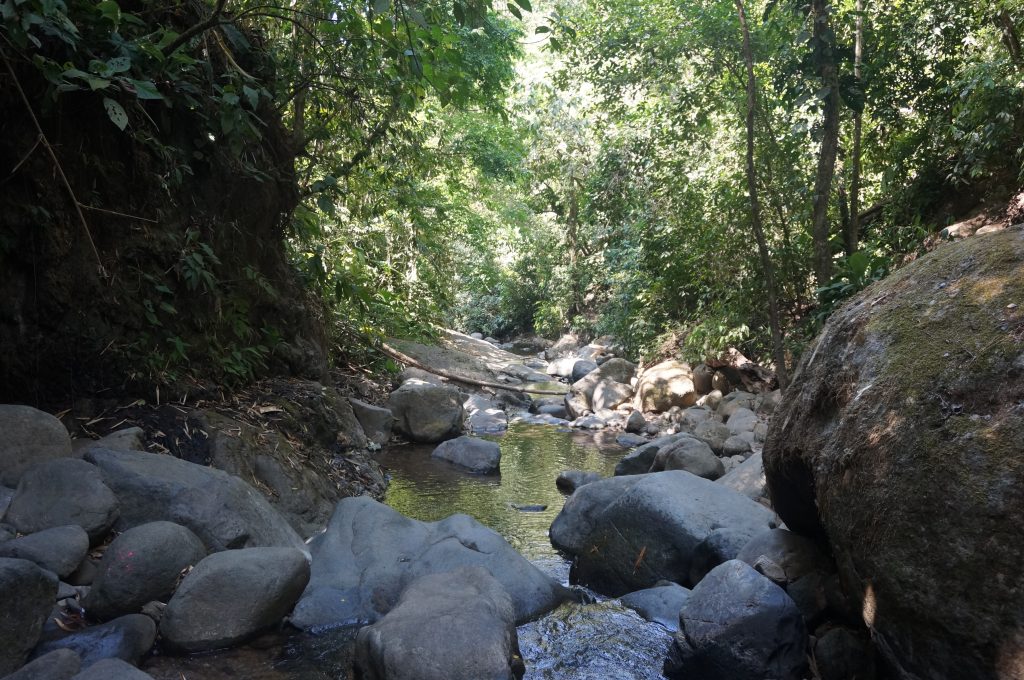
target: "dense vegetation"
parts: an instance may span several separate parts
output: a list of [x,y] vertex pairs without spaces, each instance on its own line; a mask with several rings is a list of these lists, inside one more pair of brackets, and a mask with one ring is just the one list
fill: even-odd
[[[423,334],[436,322],[497,336],[534,331],[551,337],[567,330],[616,336],[635,354],[670,344],[692,358],[733,344],[763,360],[796,354],[839,302],[919,251],[928,236],[985,199],[1005,202],[1019,188],[1024,134],[1024,60],[1016,27],[1024,18],[1024,3],[842,0],[838,2],[566,0],[549,4],[388,0],[352,4],[329,0],[178,2],[167,5],[144,0],[3,0],[0,4],[0,55],[5,107],[33,110],[42,122],[20,152],[31,155],[58,119],[124,134],[149,159],[134,171],[178,201],[201,166],[215,157],[255,183],[286,180],[296,186],[283,235],[291,265],[324,312],[335,347],[350,353],[387,334]],[[235,380],[259,375],[283,333],[253,317],[243,295],[282,294],[260,271],[219,272],[234,250],[186,227],[172,240],[175,256],[134,300],[147,320],[145,339],[125,348],[157,382],[208,369]],[[224,341],[201,347],[180,331],[181,290],[201,300],[227,328]],[[63,181],[83,227],[75,237],[91,244],[86,188]],[[271,179],[255,152],[267,136],[275,136],[275,161],[289,171]],[[182,112],[191,116],[188,136],[166,122]],[[26,156],[4,159],[4,174],[18,170]],[[132,212],[108,201],[107,210]]]

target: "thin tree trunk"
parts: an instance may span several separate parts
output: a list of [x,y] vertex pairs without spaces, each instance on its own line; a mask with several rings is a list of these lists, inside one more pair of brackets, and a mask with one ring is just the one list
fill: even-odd
[[838,149],[840,104],[838,75],[834,52],[834,38],[829,21],[829,8],[827,0],[811,0],[811,19],[813,23],[814,47],[821,74],[822,88],[826,91],[823,116],[823,134],[815,183],[812,226],[814,269],[819,286],[827,285],[831,279],[832,263],[828,209]]
[[[850,195],[850,219],[844,233],[845,251],[848,256],[856,252],[859,246],[860,234],[860,223],[859,219],[860,199],[863,109],[865,104],[863,98],[854,115],[854,132],[852,162],[852,173]],[[854,75],[856,84],[862,95],[864,91],[862,74],[863,54],[863,20],[864,4],[863,0],[856,0],[855,9],[857,13],[855,28],[855,34]]]
[[994,19],[997,26],[1001,32],[1003,42],[1010,54],[1012,61],[1019,70],[1024,69],[1024,54],[1018,33],[1008,10],[1002,8]]
[[776,374],[782,389],[788,384],[788,376],[774,270],[762,224],[755,159],[755,137],[756,84],[750,34],[744,7],[742,0],[734,0],[743,36],[743,51],[747,77],[746,126],[746,172],[751,211],[751,220],[766,284],[769,310],[769,317]]

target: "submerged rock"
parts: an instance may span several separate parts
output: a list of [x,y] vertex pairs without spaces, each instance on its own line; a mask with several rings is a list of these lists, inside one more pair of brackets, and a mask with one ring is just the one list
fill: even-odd
[[442,460],[476,474],[489,475],[500,474],[501,453],[499,444],[493,441],[466,436],[462,436],[442,443],[435,448],[430,456]]
[[71,680],[153,680],[151,676],[128,663],[119,659],[104,659],[92,665],[80,673],[74,676]]

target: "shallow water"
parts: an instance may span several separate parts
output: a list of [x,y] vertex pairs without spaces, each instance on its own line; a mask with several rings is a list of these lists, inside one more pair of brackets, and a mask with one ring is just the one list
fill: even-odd
[[[566,469],[592,470],[609,477],[626,450],[614,442],[614,433],[571,431],[550,426],[512,424],[506,434],[488,437],[500,443],[502,451],[501,476],[486,477],[468,474],[430,456],[434,446],[392,446],[378,454],[378,460],[391,478],[385,502],[404,514],[423,521],[435,521],[456,513],[466,513],[501,534],[509,543],[546,573],[567,584],[570,563],[553,549],[546,533],[566,498],[554,485],[558,473]],[[611,601],[592,604],[567,604],[538,621],[519,627],[519,640],[527,671],[525,680],[654,680],[661,677],[662,664],[671,639],[669,632]],[[337,680],[351,677],[353,629],[342,629],[319,636],[296,633],[266,636],[250,645],[214,654],[181,658],[153,657],[142,667],[159,680],[224,680],[247,678],[254,680]],[[543,511],[523,512],[512,505],[547,505]]]

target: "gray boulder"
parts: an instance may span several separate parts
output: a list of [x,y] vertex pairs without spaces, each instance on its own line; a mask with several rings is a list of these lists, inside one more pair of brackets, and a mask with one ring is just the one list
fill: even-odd
[[563,419],[567,418],[568,414],[565,407],[565,405],[560,399],[560,403],[556,404],[547,404],[537,407],[536,413],[544,415],[549,415],[556,418]]
[[693,406],[682,411],[681,416],[681,426],[692,432],[702,423],[715,418],[714,412],[709,408],[702,406]]
[[622,383],[628,386],[637,369],[635,365],[623,359],[614,358],[607,361],[594,371],[573,383],[565,399],[566,406],[570,416],[578,417],[589,410],[595,410],[592,404],[594,393],[600,383],[605,380],[610,380],[618,383]]
[[303,541],[287,522],[262,495],[241,479],[218,470],[190,463],[168,455],[102,450],[92,450],[85,457],[100,468],[104,481],[119,498],[121,515],[117,526],[127,528],[155,521],[168,521],[183,525],[195,533],[211,551],[262,546],[304,547]]
[[[574,365],[580,360],[574,357],[560,357],[549,362],[545,369],[547,375],[566,378],[572,378]],[[594,365],[596,370],[596,363]],[[574,383],[576,380],[572,380]]]
[[632,388],[627,384],[622,383],[609,379],[603,380],[595,387],[591,401],[592,410],[596,412],[605,409],[613,409],[629,400],[632,396],[633,392]]
[[435,448],[431,456],[443,460],[473,473],[487,475],[500,474],[501,447],[496,442],[467,436],[463,436],[443,442]]
[[3,518],[15,494],[15,490],[4,486],[0,486],[0,518]]
[[606,428],[608,425],[607,421],[597,415],[592,414],[578,417],[572,422],[572,426],[577,428],[586,429],[597,430]]
[[89,547],[89,538],[84,529],[76,525],[70,525],[49,529],[11,540],[0,544],[0,557],[26,559],[54,573],[61,578],[65,578],[75,571],[87,554]]
[[389,409],[364,402],[354,398],[348,399],[356,418],[368,440],[380,446],[386,444],[390,439],[394,421],[394,417]]
[[166,602],[172,595],[183,570],[200,562],[207,555],[202,541],[189,529],[174,523],[159,521],[134,527],[119,535],[104,552],[90,590],[81,603],[91,617],[105,620],[125,614],[140,612],[144,605],[152,601]]
[[723,445],[723,455],[728,457],[735,456],[744,456],[750,453],[752,450],[751,442],[745,437],[735,435],[728,438]]
[[704,363],[702,363],[693,368],[693,381],[695,390],[698,394],[705,395],[709,393],[713,390],[712,382],[715,371]]
[[118,500],[103,480],[98,468],[84,461],[75,459],[54,459],[33,466],[23,474],[4,520],[22,533],[28,534],[56,527],[76,525],[84,529],[94,544],[103,538],[113,525],[119,514]]
[[717,408],[718,415],[727,421],[738,409],[752,410],[756,407],[757,401],[757,397],[750,393],[742,391],[734,391],[726,394],[722,399]]
[[635,611],[646,620],[659,624],[669,630],[674,632],[679,630],[679,618],[680,610],[689,598],[691,591],[675,583],[666,582],[650,588],[633,592],[620,598],[620,602],[625,606]]
[[626,432],[639,434],[644,432],[648,424],[646,419],[640,411],[633,411],[627,419],[625,428]]
[[58,589],[58,581],[54,575],[28,560],[0,558],[0,614],[0,674],[5,675],[22,666],[38,640],[55,600]]
[[694,436],[706,442],[717,455],[725,455],[725,443],[733,434],[726,425],[715,420],[709,419],[699,424],[693,431]]
[[577,470],[567,470],[560,472],[556,480],[556,485],[558,489],[571,493],[580,487],[585,485],[602,479],[602,476],[597,472]]
[[35,464],[57,458],[69,457],[72,452],[72,444],[67,431],[61,422],[52,415],[28,406],[14,405],[0,405],[0,431],[3,435],[0,445],[0,484],[12,487],[17,485],[23,473]]
[[874,680],[876,673],[873,650],[867,637],[863,634],[844,627],[831,628],[818,638],[814,647],[814,658],[821,680]]
[[72,443],[75,457],[80,458],[89,450],[94,448],[127,451],[131,450],[138,451],[145,450],[145,433],[140,427],[130,427],[107,434],[96,440],[74,440]]
[[745,408],[736,408],[728,418],[726,425],[732,435],[740,435],[748,432],[752,433],[759,422],[758,416],[752,410]]
[[152,676],[142,671],[130,664],[119,659],[104,659],[97,662],[75,676],[70,680],[153,680]]
[[592,360],[582,359],[574,362],[572,366],[570,377],[572,384],[577,382],[598,369],[598,364]]
[[81,659],[82,667],[86,668],[103,659],[118,659],[136,665],[152,647],[156,637],[156,625],[150,617],[140,614],[133,614],[123,616],[106,623],[84,629],[59,638],[42,642],[34,649],[33,656],[38,657],[58,649],[69,649],[77,653]]
[[680,438],[659,450],[651,467],[652,472],[667,470],[683,470],[700,477],[711,480],[717,479],[725,474],[724,466],[721,460],[715,456],[710,447],[701,440],[688,436]]
[[32,661],[10,675],[4,676],[2,680],[68,680],[77,674],[81,667],[81,660],[75,651],[68,649],[59,649],[44,655]]
[[293,548],[250,548],[216,553],[202,560],[186,577],[168,604],[160,623],[160,630],[163,641],[171,649],[190,653],[226,647],[245,641],[278,622],[290,611],[309,581],[310,568],[304,553]]
[[492,400],[480,395],[471,395],[464,403],[465,412],[469,414],[467,426],[470,431],[476,433],[500,433],[506,431],[508,427],[508,418],[504,410]]
[[501,583],[512,598],[517,622],[533,619],[554,608],[566,596],[564,589],[514,550],[500,535],[466,515],[454,515],[442,521],[429,523],[412,520],[367,496],[340,500],[325,532],[309,541],[313,557],[311,579],[291,618],[291,624],[306,630],[345,624],[372,623],[392,609],[409,583],[421,576],[448,571],[464,566],[483,566]]
[[766,482],[762,461],[762,454],[758,452],[717,480],[717,482],[754,500],[765,496]]
[[414,380],[405,383],[390,395],[387,405],[395,419],[394,428],[411,441],[423,443],[437,443],[460,434],[463,430],[463,421],[465,416],[462,397],[456,388],[444,385],[436,385]]
[[631,475],[602,480],[582,487],[569,497],[549,530],[553,546],[575,556],[572,575],[575,581],[608,595],[617,596],[653,585],[662,579],[688,585],[693,551],[713,530],[726,527],[746,532],[750,538],[773,525],[773,514],[766,508],[717,484],[683,471],[667,471],[642,475]]
[[616,436],[616,443],[625,448],[630,449],[646,444],[649,440],[647,438],[640,435],[626,432]]
[[755,567],[757,562],[762,557],[770,560],[782,570],[788,583],[794,582],[812,573],[830,573],[836,570],[831,561],[812,540],[784,529],[778,528],[760,533],[752,538],[735,558]]
[[649,472],[659,451],[688,436],[682,432],[658,438],[638,447],[620,460],[616,465],[614,474],[618,476],[644,474]]
[[736,559],[742,549],[750,542],[751,538],[747,531],[728,528],[720,528],[712,531],[707,536],[695,549],[691,561],[689,582],[697,584],[713,569],[719,565],[732,559]]
[[802,616],[794,603],[782,589],[739,560],[732,560],[717,567],[696,586],[680,613],[680,628],[665,666],[665,676],[671,679],[700,680],[800,680],[805,677],[808,636]]
[[523,677],[524,668],[518,646],[515,615],[511,600],[501,585],[483,567],[467,567],[451,572],[423,576],[409,585],[394,608],[377,622],[360,630],[356,639],[355,665],[362,680],[511,680]]

